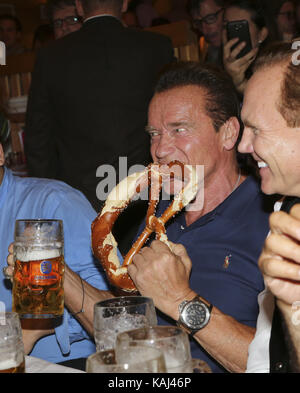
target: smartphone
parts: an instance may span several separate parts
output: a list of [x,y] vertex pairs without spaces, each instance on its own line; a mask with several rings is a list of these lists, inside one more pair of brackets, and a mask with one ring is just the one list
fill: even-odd
[[249,29],[249,25],[247,20],[239,20],[241,21],[236,21],[228,22],[227,25],[227,37],[228,41],[234,38],[239,38],[239,41],[233,46],[231,50],[232,50],[238,45],[242,42],[246,42],[246,45],[237,56],[237,60],[238,59],[244,56],[252,50],[251,36],[250,35]]

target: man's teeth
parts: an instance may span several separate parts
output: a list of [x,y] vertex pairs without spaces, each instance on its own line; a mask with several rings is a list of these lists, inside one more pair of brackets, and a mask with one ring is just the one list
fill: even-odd
[[263,168],[268,167],[268,164],[264,162],[258,162],[258,166],[259,168]]

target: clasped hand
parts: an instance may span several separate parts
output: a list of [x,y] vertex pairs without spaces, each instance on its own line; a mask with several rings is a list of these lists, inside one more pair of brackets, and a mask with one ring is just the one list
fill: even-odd
[[259,266],[264,276],[265,284],[274,295],[278,299],[291,306],[295,301],[300,301],[300,204],[293,206],[289,214],[281,211],[273,213],[270,217],[270,233],[265,242],[262,254],[259,259]]
[[192,264],[183,245],[170,243],[171,249],[165,244],[159,241],[153,241],[149,247],[144,247],[139,253],[134,256],[132,264],[128,267],[128,271],[136,286],[139,291],[143,296],[147,296],[152,298],[156,307],[175,320],[179,318],[178,309],[179,304],[185,299],[192,299],[196,294],[189,288],[189,280]]

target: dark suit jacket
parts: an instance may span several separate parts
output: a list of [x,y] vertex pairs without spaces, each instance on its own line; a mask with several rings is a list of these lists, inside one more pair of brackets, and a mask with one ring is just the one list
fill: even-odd
[[100,165],[111,164],[118,170],[119,157],[128,157],[128,167],[137,164],[146,164],[150,161],[149,150],[149,141],[144,129],[147,119],[147,109],[158,73],[164,65],[174,60],[171,41],[166,37],[157,34],[125,28],[115,17],[105,16],[88,20],[80,30],[57,41],[52,45],[40,51],[33,75],[28,105],[25,134],[25,150],[30,176],[56,178],[66,182],[84,193],[97,210],[101,205],[96,197],[96,188],[102,178],[96,178],[96,170]]

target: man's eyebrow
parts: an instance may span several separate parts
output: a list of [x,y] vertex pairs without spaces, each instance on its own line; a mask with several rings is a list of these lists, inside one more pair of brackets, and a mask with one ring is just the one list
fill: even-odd
[[[192,126],[194,123],[188,121],[182,120],[183,121],[179,121],[168,123],[167,126],[169,128],[174,128],[182,126]],[[148,132],[148,133],[152,131],[157,130],[157,128],[153,126],[147,125],[146,124],[145,131]]]
[[171,127],[177,127],[185,125],[190,125],[191,123],[187,121],[183,120],[184,121],[180,121],[169,123],[170,128]]
[[242,120],[244,126],[247,127],[252,128],[256,128],[258,127],[254,125],[256,124],[250,123],[252,122],[247,119],[243,119],[245,120]]
[[145,131],[149,133],[157,128],[154,127],[149,125],[148,125],[145,126]]

